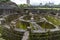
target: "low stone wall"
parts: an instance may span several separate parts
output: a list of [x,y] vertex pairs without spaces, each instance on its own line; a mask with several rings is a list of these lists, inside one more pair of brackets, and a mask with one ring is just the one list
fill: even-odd
[[60,14],[59,10],[60,12],[60,10],[48,9],[24,9],[23,12],[29,11],[26,13],[32,12],[33,14],[38,13],[38,14],[45,13],[49,13],[53,14],[59,12]]

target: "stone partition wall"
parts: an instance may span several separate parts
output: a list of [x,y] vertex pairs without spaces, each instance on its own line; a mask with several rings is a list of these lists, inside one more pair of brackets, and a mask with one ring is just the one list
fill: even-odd
[[25,15],[27,10],[29,12],[27,13],[32,12],[34,14],[39,13],[37,14],[45,13],[49,13],[54,12],[51,14],[59,12],[59,10],[49,9],[38,9],[30,8],[26,8],[22,10],[24,11],[22,12],[26,12],[24,13]]

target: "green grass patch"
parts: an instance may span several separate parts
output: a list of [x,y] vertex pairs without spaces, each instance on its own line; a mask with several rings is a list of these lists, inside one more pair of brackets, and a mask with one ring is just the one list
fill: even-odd
[[39,8],[33,8],[36,9],[41,9],[48,10],[46,9],[50,10],[52,9],[53,10],[60,10],[60,8],[43,8],[37,7]]
[[21,21],[17,21],[16,23],[16,27],[22,29],[27,29],[28,26],[30,26],[30,23]]
[[50,29],[54,29],[55,28],[54,25],[50,24],[46,22],[41,22],[37,23],[39,25],[43,28]]
[[48,21],[53,23],[55,25],[59,26],[60,24],[60,19],[58,19],[52,16],[45,16],[45,17]]

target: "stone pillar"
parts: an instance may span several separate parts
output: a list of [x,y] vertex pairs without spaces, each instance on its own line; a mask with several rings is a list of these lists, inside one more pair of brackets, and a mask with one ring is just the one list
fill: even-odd
[[2,25],[4,25],[4,20],[0,20]]
[[4,25],[5,23],[5,19],[4,18],[0,18],[1,25]]
[[37,12],[39,15],[39,10]]
[[3,15],[5,15],[5,10],[3,10]]
[[31,27],[27,27],[27,31],[31,32]]
[[56,13],[55,17],[56,16],[58,18],[59,13]]
[[10,9],[9,11],[9,16],[10,14]]
[[28,10],[26,10],[26,13],[28,13]]

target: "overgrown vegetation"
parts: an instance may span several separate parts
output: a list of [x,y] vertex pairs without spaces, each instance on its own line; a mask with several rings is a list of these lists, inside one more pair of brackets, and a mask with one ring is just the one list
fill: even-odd
[[16,23],[16,27],[21,29],[25,29],[26,30],[28,26],[29,28],[30,24],[29,22],[17,21]]
[[9,23],[14,20],[18,18],[19,16],[15,14],[14,15],[10,15],[6,17],[5,16],[6,22],[7,23]]
[[59,26],[60,24],[60,19],[58,19],[52,16],[45,16],[45,17],[48,21],[53,23],[55,25]]
[[22,18],[25,20],[31,20],[31,17],[33,16],[27,15]]
[[26,8],[30,6],[31,5],[25,4],[19,4],[21,5],[17,5],[21,8]]
[[34,15],[34,20],[36,21],[40,21],[40,15]]
[[40,33],[30,33],[29,40],[60,40],[60,31],[55,31],[57,32],[52,32]]
[[0,40],[4,40],[1,36],[2,30],[2,26],[0,24]]
[[36,24],[40,25],[42,28],[49,29],[54,29],[56,27],[52,24],[50,24],[46,22],[40,22]]
[[11,0],[9,0],[0,0],[0,2],[7,2]]

